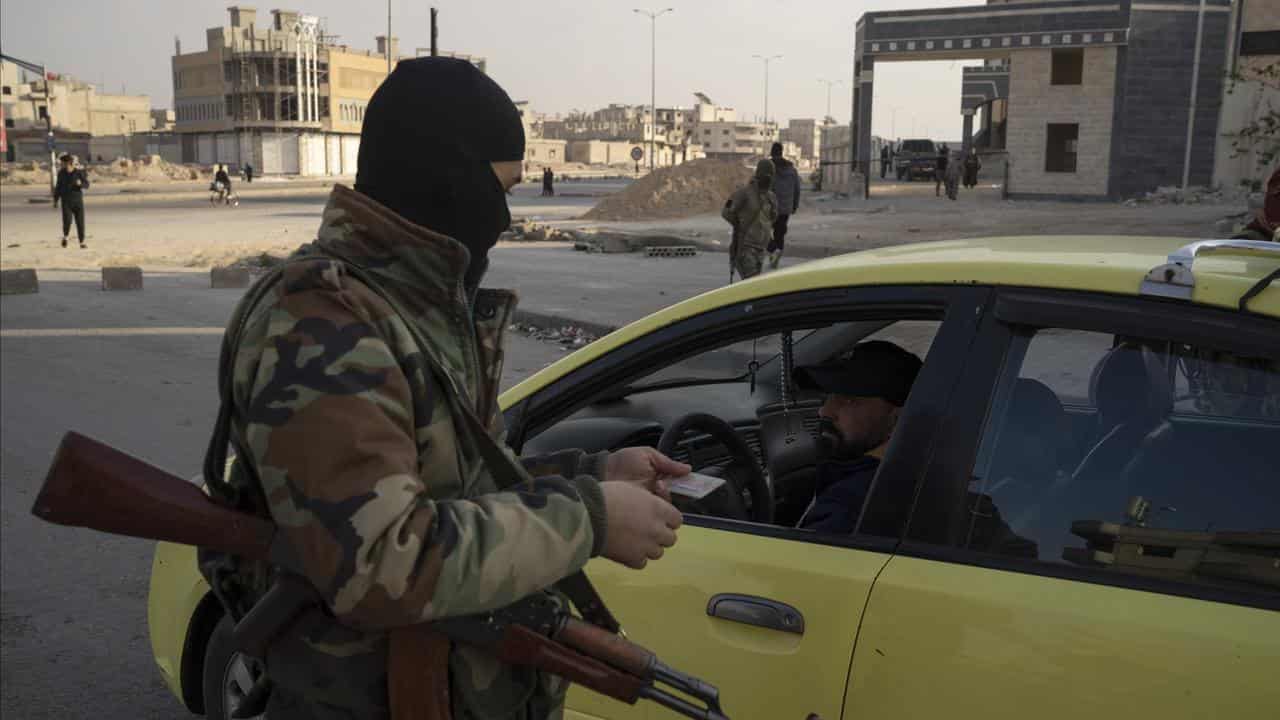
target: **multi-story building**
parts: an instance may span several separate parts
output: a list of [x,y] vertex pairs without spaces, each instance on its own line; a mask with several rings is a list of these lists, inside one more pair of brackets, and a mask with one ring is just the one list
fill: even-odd
[[817,159],[820,155],[821,141],[821,127],[816,119],[791,119],[787,128],[782,130],[780,134],[783,140],[795,143],[799,148],[799,158],[808,161]]
[[622,164],[617,157],[618,143],[641,148],[645,156],[641,163],[647,165],[651,139],[656,167],[677,164],[704,156],[692,129],[696,121],[696,111],[677,107],[657,108],[653,113],[647,105],[611,104],[607,107],[591,112],[575,112],[562,119],[546,119],[541,122],[542,138],[568,140],[572,144],[570,156],[585,158],[604,158],[607,164]]
[[49,160],[47,138],[51,118],[55,149],[87,159],[91,158],[91,139],[109,143],[122,143],[131,135],[151,131],[151,102],[148,96],[103,93],[96,86],[67,75],[48,73],[46,78],[30,77],[22,67],[8,61],[0,61],[0,104],[8,142],[4,159],[11,161]]
[[[229,7],[229,25],[207,29],[204,51],[183,54],[178,46],[172,61],[177,132],[182,136],[182,157],[188,162],[229,164],[236,167],[252,162],[256,172],[270,174],[335,175],[355,173],[361,125],[370,98],[387,73],[388,63],[402,59],[396,37],[377,36],[375,51],[357,49],[338,43],[317,18],[287,10],[272,10],[269,21],[259,25],[255,8],[240,6]],[[453,53],[445,55],[467,59],[484,71],[486,60]]]

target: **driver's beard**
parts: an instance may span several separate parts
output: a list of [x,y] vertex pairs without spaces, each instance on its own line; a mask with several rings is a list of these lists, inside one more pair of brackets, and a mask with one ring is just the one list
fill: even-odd
[[885,443],[889,439],[890,427],[888,422],[884,427],[874,429],[857,438],[847,438],[831,420],[822,417],[819,424],[819,438],[818,443],[819,459],[840,462],[854,460]]

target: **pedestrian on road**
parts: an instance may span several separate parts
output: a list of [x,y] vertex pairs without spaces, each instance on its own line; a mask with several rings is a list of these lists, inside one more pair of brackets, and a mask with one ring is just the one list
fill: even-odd
[[731,271],[731,282],[734,268],[744,280],[759,274],[762,270],[764,251],[772,242],[773,225],[778,216],[778,201],[772,189],[776,168],[770,159],[762,159],[758,164],[752,180],[746,185],[733,193],[722,210],[722,216],[733,228],[733,238],[730,249]]
[[771,158],[775,171],[773,191],[777,202],[777,217],[773,224],[772,237],[767,247],[770,268],[777,269],[784,251],[784,246],[790,216],[796,213],[800,204],[801,182],[796,166],[790,161],[783,157],[783,148],[781,143],[774,143],[771,148]]
[[89,187],[90,183],[83,168],[77,167],[72,156],[68,153],[60,157],[61,167],[57,175],[53,195],[53,205],[56,210],[61,202],[62,220],[62,237],[61,246],[66,248],[71,224],[74,219],[80,248],[86,248],[85,211],[83,197],[83,191]]
[[244,169],[244,174],[246,183],[251,183],[253,178],[254,169],[251,163],[246,163]]
[[958,189],[963,173],[963,158],[956,155],[957,156],[949,158],[944,174],[946,193],[947,197],[953,201],[957,200],[958,193]]
[[[437,57],[403,60],[372,94],[363,123],[355,188],[334,187],[316,237],[249,291],[228,330],[223,365],[225,428],[239,451],[223,482],[210,483],[219,498],[243,497],[246,507],[276,520],[279,563],[307,578],[321,593],[325,607],[304,610],[267,648],[267,718],[384,720],[389,714],[389,633],[399,628],[499,608],[533,595],[548,594],[548,602],[567,602],[553,586],[599,555],[639,570],[674,543],[682,515],[668,502],[667,480],[691,470],[648,447],[590,454],[572,449],[537,458],[517,458],[506,446],[497,398],[502,369],[502,334],[514,311],[514,292],[478,288],[488,266],[487,254],[511,221],[506,194],[520,179],[525,143],[519,112],[505,91],[468,61]],[[558,678],[517,667],[428,631],[414,651],[426,660],[396,684],[427,696],[415,711],[425,718],[560,718],[567,684]],[[227,597],[261,597],[254,567],[227,576]],[[218,557],[205,554],[201,568],[212,568]]]
[[945,182],[947,169],[949,162],[949,150],[944,143],[939,148],[935,163],[935,196],[940,197],[943,186]]
[[971,148],[964,159],[964,186],[967,188],[976,188],[978,181],[978,172],[982,166],[975,149]]
[[543,186],[542,196],[554,196],[554,174],[549,167],[544,167],[542,180]]
[[880,156],[880,175],[881,179],[885,179],[891,160],[889,146],[886,144],[881,147]]

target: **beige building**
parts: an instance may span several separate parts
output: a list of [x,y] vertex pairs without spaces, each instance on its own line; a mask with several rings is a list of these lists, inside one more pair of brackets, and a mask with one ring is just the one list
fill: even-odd
[[[229,25],[207,29],[205,50],[183,54],[180,46],[172,59],[177,134],[182,135],[182,156],[186,162],[225,163],[237,168],[251,162],[258,174],[349,175],[355,172],[362,124],[369,100],[386,75],[388,54],[396,63],[402,58],[396,37],[377,36],[375,50],[360,50],[338,43],[317,18],[288,10],[274,10],[261,23],[254,8],[233,5],[229,10]],[[465,58],[484,71],[485,59],[445,52],[446,56]]]
[[70,152],[83,158],[91,157],[90,139],[112,139],[123,150],[129,136],[150,131],[152,126],[150,97],[143,95],[103,94],[96,86],[67,75],[51,74],[48,80],[33,76],[14,63],[0,60],[0,110],[3,114],[7,143],[6,160],[48,160],[46,139],[50,117],[58,152]]
[[791,119],[787,128],[781,131],[780,136],[785,141],[791,142],[798,146],[799,154],[795,157],[805,160],[815,160],[820,156],[821,140],[821,127],[816,119]]

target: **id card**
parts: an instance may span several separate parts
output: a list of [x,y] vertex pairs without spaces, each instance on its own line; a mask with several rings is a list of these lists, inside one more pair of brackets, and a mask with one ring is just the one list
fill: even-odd
[[700,500],[724,485],[726,481],[722,478],[705,475],[696,472],[670,481],[669,486],[670,492],[694,500]]

